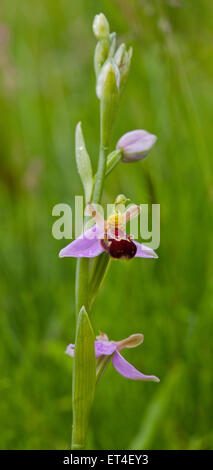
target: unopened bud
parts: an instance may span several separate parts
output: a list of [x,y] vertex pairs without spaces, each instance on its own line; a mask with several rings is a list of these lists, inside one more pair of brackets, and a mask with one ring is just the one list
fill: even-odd
[[125,55],[127,54],[126,47],[124,43],[122,43],[118,48],[114,56],[114,60],[118,67],[121,67],[123,64],[125,60]]
[[101,40],[109,37],[109,31],[110,33],[109,24],[104,14],[103,13],[99,13],[101,14],[96,15],[93,22],[93,31],[97,39]]
[[125,59],[124,65],[123,66],[121,70],[121,92],[125,86],[129,72],[131,63],[132,53],[133,51],[131,47],[126,54]]
[[94,60],[94,65],[96,76],[97,77],[98,77],[104,64],[108,57],[109,49],[109,41],[106,39],[102,39],[104,40],[98,41],[98,42],[95,49]]
[[157,140],[156,136],[144,130],[134,130],[123,135],[119,140],[116,147],[117,148],[123,151],[122,162],[133,162],[142,159],[147,156],[147,155]]
[[130,199],[129,198],[125,198],[127,197],[123,194],[119,194],[116,198],[115,203],[115,205],[119,205],[122,204],[124,205],[128,203],[129,201],[130,203]]
[[[117,66],[110,61],[107,61],[103,66],[97,80],[96,93],[98,98],[101,99],[103,91],[103,87],[106,80],[110,81],[110,76],[116,83],[118,91],[119,90],[120,76],[119,71]],[[114,74],[114,79],[113,77]]]
[[115,54],[116,44],[116,33],[114,32],[112,32],[109,37],[109,58],[113,58],[114,54]]
[[100,88],[101,112],[101,130],[102,146],[106,148],[108,147],[109,141],[117,107],[118,104],[119,92],[118,86],[116,78],[116,73],[115,68],[112,63],[108,62],[106,66]]

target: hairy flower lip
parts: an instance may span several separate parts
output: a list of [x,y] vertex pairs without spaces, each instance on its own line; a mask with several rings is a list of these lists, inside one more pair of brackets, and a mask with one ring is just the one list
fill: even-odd
[[106,243],[104,239],[100,240],[101,245],[103,248],[112,258],[117,259],[129,259],[133,258],[136,254],[137,250],[137,248],[134,242],[128,237],[126,238],[108,238]]
[[[160,380],[157,376],[153,375],[146,375],[137,370],[134,366],[127,361],[120,353],[121,350],[127,348],[132,348],[136,347],[142,343],[144,338],[142,334],[134,334],[122,340],[118,341],[109,341],[107,335],[102,334],[96,338],[95,345],[95,354],[96,358],[107,356],[111,356],[112,364],[119,374],[129,379],[133,380],[152,381],[156,382],[160,382]],[[72,357],[74,356],[75,346],[74,344],[70,344],[67,348],[65,352]]]

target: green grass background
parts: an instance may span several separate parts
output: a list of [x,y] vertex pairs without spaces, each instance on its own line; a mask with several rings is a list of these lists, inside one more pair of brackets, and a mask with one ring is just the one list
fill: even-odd
[[111,28],[119,33],[119,40],[133,46],[134,52],[130,76],[121,101],[112,140],[112,149],[123,132],[137,128],[144,128],[158,136],[158,143],[146,160],[130,166],[120,164],[108,178],[103,201],[112,203],[118,193],[124,193],[136,203],[159,203],[161,207],[161,242],[158,261],[134,259],[130,262],[113,262],[103,288],[93,307],[92,321],[96,334],[100,328],[116,341],[138,331],[144,334],[146,340],[140,348],[126,352],[124,356],[145,373],[154,373],[161,378],[160,384],[127,381],[110,366],[98,388],[91,416],[88,443],[88,449],[213,449],[213,345],[213,312],[212,283],[213,278],[212,225],[213,183],[212,179],[213,109],[212,15],[213,5],[210,0],[77,0],[12,0],[2,0],[0,11],[0,193],[1,236],[0,265],[0,449],[64,449],[70,446],[72,414],[71,403],[72,360],[63,353],[68,343],[74,340],[74,297],[75,259],[58,259],[58,252],[67,242],[54,240],[51,233],[53,221],[52,207],[61,201],[74,206],[74,196],[82,191],[75,164],[74,151],[75,124],[81,119],[89,152],[95,169],[98,151],[98,103],[94,89],[93,54],[95,43],[91,28],[93,16],[102,10],[110,20]]

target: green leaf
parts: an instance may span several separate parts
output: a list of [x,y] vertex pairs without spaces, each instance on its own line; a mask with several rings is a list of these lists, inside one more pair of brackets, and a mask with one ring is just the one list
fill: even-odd
[[96,386],[97,386],[104,373],[111,361],[112,357],[112,355],[107,355],[109,356],[102,356],[98,359],[97,363],[96,372]]
[[84,449],[86,444],[86,439],[90,409],[94,398],[96,379],[96,364],[94,343],[95,339],[94,333],[87,313],[84,307],[82,307],[79,314],[76,335],[74,360],[73,381],[72,395],[73,409],[73,421],[72,444],[72,449]]
[[122,151],[119,149],[115,149],[117,150],[112,151],[107,157],[106,168],[105,175],[106,177],[119,162],[122,156]]
[[81,126],[81,122],[79,122],[76,127],[75,141],[75,145],[76,161],[79,174],[84,188],[85,198],[86,203],[90,201],[92,193],[93,187],[93,176],[91,163],[90,158],[86,149],[85,143]]
[[104,252],[95,259],[93,265],[89,282],[89,304],[90,308],[102,284],[108,269],[110,261],[110,257],[108,253]]

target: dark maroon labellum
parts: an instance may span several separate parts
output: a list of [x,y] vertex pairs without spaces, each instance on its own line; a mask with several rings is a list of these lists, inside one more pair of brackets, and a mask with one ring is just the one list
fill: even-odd
[[100,240],[101,244],[103,248],[112,258],[119,259],[123,258],[128,259],[129,259],[133,258],[136,254],[137,248],[133,241],[128,237],[124,239],[115,238],[105,239]]

